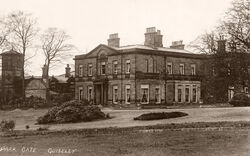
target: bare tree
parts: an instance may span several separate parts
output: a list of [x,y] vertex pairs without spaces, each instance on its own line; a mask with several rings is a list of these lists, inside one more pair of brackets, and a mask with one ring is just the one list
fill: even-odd
[[6,40],[7,40],[7,45],[10,47],[23,54],[22,63],[22,95],[24,99],[25,97],[25,88],[24,83],[25,77],[25,67],[26,61],[30,58],[27,58],[27,51],[32,45],[34,39],[38,31],[38,29],[36,26],[37,21],[33,18],[31,14],[28,14],[21,11],[20,11],[9,14],[7,17],[5,24],[8,29],[9,34]]
[[220,27],[228,36],[228,40],[231,45],[231,47],[237,49],[238,51],[245,52],[249,52],[250,48],[250,0],[234,0],[231,7],[226,13],[225,18],[224,18]]
[[72,50],[73,47],[74,46],[68,43],[70,37],[65,31],[57,29],[58,28],[48,28],[41,36],[42,47],[43,53],[45,57],[46,73],[46,78],[47,96],[47,100],[49,100],[49,70],[55,65],[70,56],[69,51]]
[[216,40],[217,41],[219,37],[218,36],[220,35],[216,34],[213,30],[212,32],[207,32],[201,35],[200,35],[193,41],[188,45],[191,49],[200,53],[209,54],[215,54],[217,51],[217,44]]

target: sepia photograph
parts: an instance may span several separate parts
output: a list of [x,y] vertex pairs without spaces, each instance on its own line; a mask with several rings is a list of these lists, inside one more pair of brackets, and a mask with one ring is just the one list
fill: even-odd
[[250,0],[67,0],[0,0],[0,156],[250,156]]

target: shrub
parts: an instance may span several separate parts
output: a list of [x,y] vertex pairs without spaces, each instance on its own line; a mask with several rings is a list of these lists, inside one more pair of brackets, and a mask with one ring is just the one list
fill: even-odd
[[188,114],[181,112],[157,112],[155,113],[149,113],[143,114],[139,116],[134,118],[134,120],[154,120],[165,119],[174,118],[181,117],[189,115]]
[[236,107],[239,106],[250,106],[250,99],[247,94],[243,93],[238,93],[234,95],[232,99],[231,99],[229,103],[234,106]]
[[28,130],[30,127],[31,126],[27,125],[24,127]]
[[45,126],[37,128],[37,131],[47,131],[49,128],[49,126]]
[[13,120],[7,120],[9,121],[5,120],[2,120],[0,124],[1,131],[7,131],[12,130],[12,132],[15,127],[15,121]]
[[52,107],[44,116],[38,118],[37,120],[38,124],[58,123],[81,122],[79,121],[89,121],[106,118],[105,114],[103,113],[99,107],[95,105],[91,105],[86,101],[81,101],[71,100],[73,101],[66,102],[59,106]]

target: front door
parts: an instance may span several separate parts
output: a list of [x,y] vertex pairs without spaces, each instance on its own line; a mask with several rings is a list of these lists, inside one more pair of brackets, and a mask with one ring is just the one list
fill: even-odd
[[105,105],[107,104],[107,97],[108,93],[107,95],[108,90],[108,86],[104,84],[99,84],[95,85],[95,98],[96,104],[100,104],[104,106]]

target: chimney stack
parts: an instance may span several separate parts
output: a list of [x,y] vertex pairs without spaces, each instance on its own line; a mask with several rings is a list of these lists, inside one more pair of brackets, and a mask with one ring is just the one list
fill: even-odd
[[221,35],[219,40],[217,41],[218,45],[218,51],[216,52],[221,53],[225,53],[226,51],[226,40],[225,40],[223,35]]
[[70,69],[69,64],[67,64],[67,67],[65,69],[65,77],[69,78],[71,76],[70,72],[71,68]]
[[170,47],[170,48],[175,49],[179,49],[184,50],[185,45],[183,44],[183,40],[178,40],[180,41],[173,41],[171,46]]
[[120,47],[120,38],[118,37],[118,33],[114,33],[116,34],[110,34],[109,37],[108,42],[108,46],[114,47],[118,47],[116,48]]
[[42,78],[46,78],[47,76],[47,72],[48,68],[47,70],[47,65],[43,64],[45,65],[42,67]]
[[151,28],[146,28],[145,39],[144,45],[147,46],[153,47],[154,48],[159,47],[163,47],[162,40],[162,36],[160,30],[157,30],[157,32],[155,27],[149,27]]

